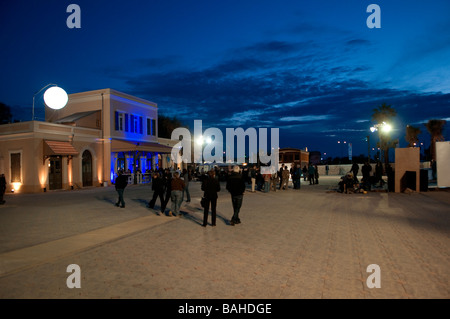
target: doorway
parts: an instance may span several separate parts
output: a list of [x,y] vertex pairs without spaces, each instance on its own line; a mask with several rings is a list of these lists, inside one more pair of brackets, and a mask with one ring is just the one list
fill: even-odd
[[62,161],[60,156],[56,157],[51,156],[49,160],[50,167],[49,168],[49,190],[63,189],[62,188]]
[[85,150],[82,155],[82,179],[83,187],[91,186],[93,185],[92,176],[92,157],[91,153],[87,150]]

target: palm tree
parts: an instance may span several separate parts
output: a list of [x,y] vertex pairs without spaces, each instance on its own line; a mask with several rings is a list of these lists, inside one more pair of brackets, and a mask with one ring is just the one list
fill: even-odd
[[[380,127],[384,123],[389,123],[391,119],[395,117],[397,113],[395,109],[385,103],[384,103],[373,110],[372,121],[376,122]],[[382,150],[384,150],[385,162],[386,166],[389,162],[389,148],[395,147],[399,140],[391,140],[391,137],[386,133],[378,129],[380,142],[379,140],[378,146]]]
[[405,139],[408,143],[409,148],[410,147],[414,147],[417,144],[418,140],[418,136],[421,132],[420,128],[409,125],[407,125],[406,130],[406,134]]
[[431,152],[432,160],[436,160],[436,141],[444,141],[443,132],[444,127],[447,121],[443,120],[433,119],[428,121],[425,125],[427,129],[431,136]]

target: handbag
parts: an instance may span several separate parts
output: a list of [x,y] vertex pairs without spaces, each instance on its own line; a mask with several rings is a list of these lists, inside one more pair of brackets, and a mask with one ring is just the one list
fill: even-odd
[[202,196],[201,201],[200,203],[203,208],[205,208],[207,204],[207,200],[204,196],[203,198]]

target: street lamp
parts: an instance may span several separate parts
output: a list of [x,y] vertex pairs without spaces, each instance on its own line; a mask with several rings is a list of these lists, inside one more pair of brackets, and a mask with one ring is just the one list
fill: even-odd
[[[370,130],[372,133],[376,131],[387,134],[388,133],[392,130],[392,126],[389,124],[385,122],[381,122],[383,123],[375,124],[374,126],[370,127]],[[380,160],[381,162],[382,153],[380,149]],[[381,140],[381,135],[380,138]]]
[[33,121],[35,117],[35,99],[36,95],[43,91],[44,89],[48,89],[44,93],[44,101],[46,105],[50,108],[57,110],[65,107],[68,101],[68,96],[66,92],[55,84],[48,84],[42,88],[33,95],[32,116]]

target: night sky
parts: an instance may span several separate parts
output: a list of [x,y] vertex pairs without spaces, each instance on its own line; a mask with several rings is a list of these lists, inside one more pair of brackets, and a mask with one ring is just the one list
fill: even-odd
[[[14,120],[30,120],[33,95],[48,83],[56,83],[70,94],[90,90],[110,88],[158,103],[160,114],[176,117],[193,129],[193,119],[203,119],[203,127],[280,128],[280,147],[308,148],[332,156],[342,156],[343,150],[337,140],[353,143],[353,155],[367,154],[367,142],[373,109],[383,103],[390,105],[398,112],[392,134],[404,148],[406,124],[421,127],[420,141],[428,147],[430,138],[423,124],[430,119],[450,119],[450,0],[410,1],[388,0],[294,0],[290,1],[242,0],[209,0],[83,1],[43,0],[39,1],[5,0],[0,3],[0,56],[1,74],[0,101],[11,107]],[[372,2],[381,8],[381,28],[368,28],[366,21],[370,14],[365,10]],[[81,28],[68,28],[66,21],[71,13],[65,11],[72,2],[81,8]],[[37,97],[36,116],[44,118],[42,98]],[[450,139],[448,122],[444,132],[445,140]],[[377,142],[373,134],[372,147]]]

